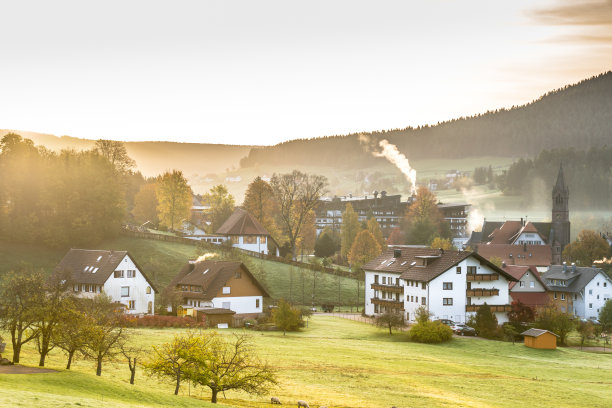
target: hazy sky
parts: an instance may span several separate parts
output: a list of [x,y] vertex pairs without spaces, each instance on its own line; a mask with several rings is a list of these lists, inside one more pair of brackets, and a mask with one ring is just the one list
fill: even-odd
[[612,0],[410,1],[333,1],[256,1],[252,0],[194,1],[8,1],[0,0],[0,127],[96,139],[139,140],[164,140],[243,144],[271,144],[290,139],[420,125],[525,103],[548,91],[612,69]]

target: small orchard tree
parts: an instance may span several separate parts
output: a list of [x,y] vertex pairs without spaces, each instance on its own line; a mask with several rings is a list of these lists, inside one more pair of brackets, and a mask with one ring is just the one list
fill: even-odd
[[205,346],[202,342],[193,332],[181,335],[175,335],[171,342],[162,344],[161,346],[153,346],[153,355],[144,364],[145,369],[149,376],[156,376],[161,379],[175,383],[175,389],[174,394],[178,395],[182,379],[189,371],[193,365],[193,360],[192,356],[198,348]]
[[590,322],[579,321],[581,322],[577,325],[576,329],[580,336],[581,346],[581,351],[586,340],[594,335],[594,327],[592,323]]
[[476,314],[476,328],[479,334],[483,337],[487,338],[491,338],[496,337],[496,333],[498,326],[498,322],[496,317],[491,311],[490,307],[485,302],[478,310]]
[[0,284],[0,329],[4,329],[10,334],[13,352],[12,363],[19,363],[21,347],[38,336],[35,326],[38,320],[37,307],[43,294],[44,278],[40,271],[35,271],[29,267],[23,266],[12,272],[5,274]]
[[52,342],[54,346],[64,351],[68,358],[66,369],[70,369],[73,360],[77,353],[82,353],[88,340],[88,334],[95,323],[94,319],[82,312],[78,306],[74,299],[66,305],[62,313],[62,316],[52,337]]
[[285,335],[287,331],[297,331],[302,324],[302,317],[301,312],[298,308],[294,307],[288,302],[282,299],[278,303],[278,307],[273,310],[272,314],[272,318],[275,324],[278,328],[283,330],[283,335]]
[[130,371],[130,384],[133,385],[135,380],[136,369],[141,359],[144,354],[144,350],[140,347],[135,345],[132,345],[126,342],[127,343],[121,343],[119,347],[121,353],[126,360]]
[[260,395],[265,393],[273,386],[277,384],[275,372],[267,363],[260,360],[249,336],[242,334],[235,334],[230,337],[225,337],[213,331],[207,331],[198,336],[199,343],[206,345],[191,349],[187,358],[192,362],[192,366],[187,372],[187,377],[197,385],[210,388],[211,392],[211,403],[217,403],[218,393],[233,390],[239,390],[249,393]]
[[566,345],[567,337],[570,332],[575,329],[575,323],[569,314],[561,312],[554,306],[548,306],[537,309],[535,325],[541,329],[548,330],[558,335],[557,341],[559,345]]
[[115,310],[116,306],[108,297],[101,295],[97,295],[87,306],[87,313],[94,323],[88,327],[86,335],[87,340],[83,349],[83,353],[85,357],[96,362],[96,375],[101,377],[102,369],[103,360],[113,360],[121,354],[121,345],[127,341],[127,334],[125,328],[120,325],[120,314]]
[[599,314],[599,320],[602,326],[602,330],[606,332],[612,328],[612,299],[608,299],[601,310]]
[[390,336],[393,329],[398,329],[404,326],[404,320],[402,314],[394,309],[388,309],[383,314],[379,315],[375,318],[375,323],[377,327],[388,328]]

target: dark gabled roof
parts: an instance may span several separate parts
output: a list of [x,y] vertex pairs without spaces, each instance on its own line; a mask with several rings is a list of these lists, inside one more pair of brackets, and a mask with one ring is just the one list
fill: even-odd
[[[440,251],[439,249],[423,248],[407,248],[389,248],[380,256],[364,265],[363,269],[369,271],[374,271],[398,273],[402,279],[428,282],[445,272],[465,259],[472,256],[482,263],[490,267],[495,271],[511,281],[515,281],[516,279],[478,254],[467,251]],[[418,266],[419,261],[425,259],[427,262],[427,266]],[[398,258],[394,258],[394,251],[401,251],[401,256]]]
[[[489,221],[485,220],[483,224],[481,235],[470,240],[470,245],[489,242],[491,234],[495,232],[499,229],[500,230],[505,229],[498,237],[497,240],[503,240],[503,237],[510,233],[507,237],[508,240],[519,231],[522,226],[521,221]],[[546,242],[550,244],[551,222],[529,222],[537,231]],[[502,228],[505,223],[509,223],[507,227]],[[480,240],[476,243],[476,238]],[[499,241],[495,241],[497,244]]]
[[519,301],[523,304],[532,307],[537,307],[549,305],[550,301],[549,295],[545,292],[515,292],[511,291],[510,294],[511,298],[515,301]]
[[229,309],[221,308],[198,308],[198,311],[203,314],[208,315],[217,315],[232,314],[236,314],[236,312]]
[[[548,289],[559,292],[567,292],[576,293],[582,290],[597,274],[601,273],[606,277],[608,276],[600,268],[584,267],[576,267],[574,271],[572,266],[567,266],[565,272],[562,265],[551,265],[548,270],[541,275]],[[555,286],[547,283],[549,279],[563,280],[568,281],[568,286]]]
[[152,288],[156,292],[158,291],[141,268],[127,251],[98,250],[80,249],[70,249],[66,255],[62,259],[56,268],[56,272],[67,271],[71,272],[71,279],[73,283],[103,285],[113,273],[123,259],[128,256],[142,274]]
[[269,232],[265,229],[257,219],[244,209],[236,208],[232,215],[223,223],[216,232],[216,234],[231,235],[264,235],[269,236]]
[[488,259],[495,257],[499,258],[508,265],[524,265],[547,266],[552,263],[552,247],[548,245],[525,245],[503,244],[481,244],[477,246],[477,253]]
[[262,291],[264,297],[269,297],[268,293],[246,267],[245,265],[238,261],[223,261],[205,260],[198,262],[190,262],[183,267],[179,273],[169,284],[168,289],[174,290],[178,286],[183,285],[200,286],[203,292],[189,292],[189,297],[206,300],[212,300],[219,292],[222,288],[235,274],[238,268],[248,275],[256,286]]
[[538,329],[534,328],[532,328],[520,334],[523,336],[536,337],[537,337],[546,333],[549,333],[557,337],[560,337],[554,333],[547,330]]

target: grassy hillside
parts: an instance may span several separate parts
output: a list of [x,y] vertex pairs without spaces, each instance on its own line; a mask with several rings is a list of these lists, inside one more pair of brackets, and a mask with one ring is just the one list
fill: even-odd
[[[524,345],[470,338],[456,338],[444,345],[424,345],[405,342],[405,334],[388,334],[367,324],[316,314],[302,332],[284,335],[275,332],[255,333],[253,339],[260,354],[278,369],[280,386],[267,396],[251,396],[237,392],[229,392],[219,402],[234,407],[268,407],[271,396],[278,396],[285,406],[294,406],[297,399],[306,399],[312,408],[324,405],[337,408],[438,407],[508,407],[527,406],[606,407],[612,399],[612,355],[593,354],[570,349],[551,351],[528,349]],[[94,377],[95,365],[87,361],[77,361],[72,373],[0,376],[0,405],[6,402],[12,406],[157,406],[209,406],[193,397],[210,398],[207,390],[182,387],[180,397],[172,397],[173,386],[144,376],[142,370],[137,371],[136,386],[130,387],[127,383],[130,374],[124,362],[105,364],[101,379]],[[145,347],[165,342],[182,329],[138,329],[132,341]],[[66,360],[58,351],[52,351],[49,361],[49,367],[61,369]],[[34,365],[37,361],[34,344],[28,344],[23,358],[24,364]],[[228,336],[235,330],[222,331]],[[186,396],[191,391],[192,399]]]
[[[102,243],[90,249],[127,250],[159,289],[165,288],[171,280],[188,260],[195,258],[203,253],[194,246],[183,244],[119,236],[121,237]],[[242,255],[241,259],[268,290],[273,299],[285,298],[297,303],[311,304],[312,299],[314,273],[309,270],[272,261],[257,259]],[[0,241],[0,275],[14,269],[21,263],[27,263],[37,268],[41,268],[48,272],[52,271],[66,253],[64,249],[56,250],[43,247]],[[317,272],[316,278],[314,303],[357,304],[357,280]],[[361,292],[359,304],[363,304],[363,294]],[[223,254],[217,252],[219,259],[223,259]]]

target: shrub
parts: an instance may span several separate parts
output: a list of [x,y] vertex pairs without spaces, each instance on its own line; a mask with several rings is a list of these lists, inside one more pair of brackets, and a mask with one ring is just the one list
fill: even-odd
[[485,303],[478,309],[478,311],[476,314],[476,325],[475,327],[479,335],[488,339],[501,338],[503,335],[503,331],[500,331],[497,319],[491,311],[490,307]]
[[414,324],[411,328],[409,332],[411,340],[416,342],[433,344],[434,343],[440,343],[451,340],[452,336],[452,332],[451,328],[439,322],[424,321]]
[[196,320],[188,316],[182,317],[158,315],[147,315],[139,318],[135,316],[123,315],[122,325],[126,327],[173,327],[177,328],[188,327],[205,327],[205,323],[196,321]]

